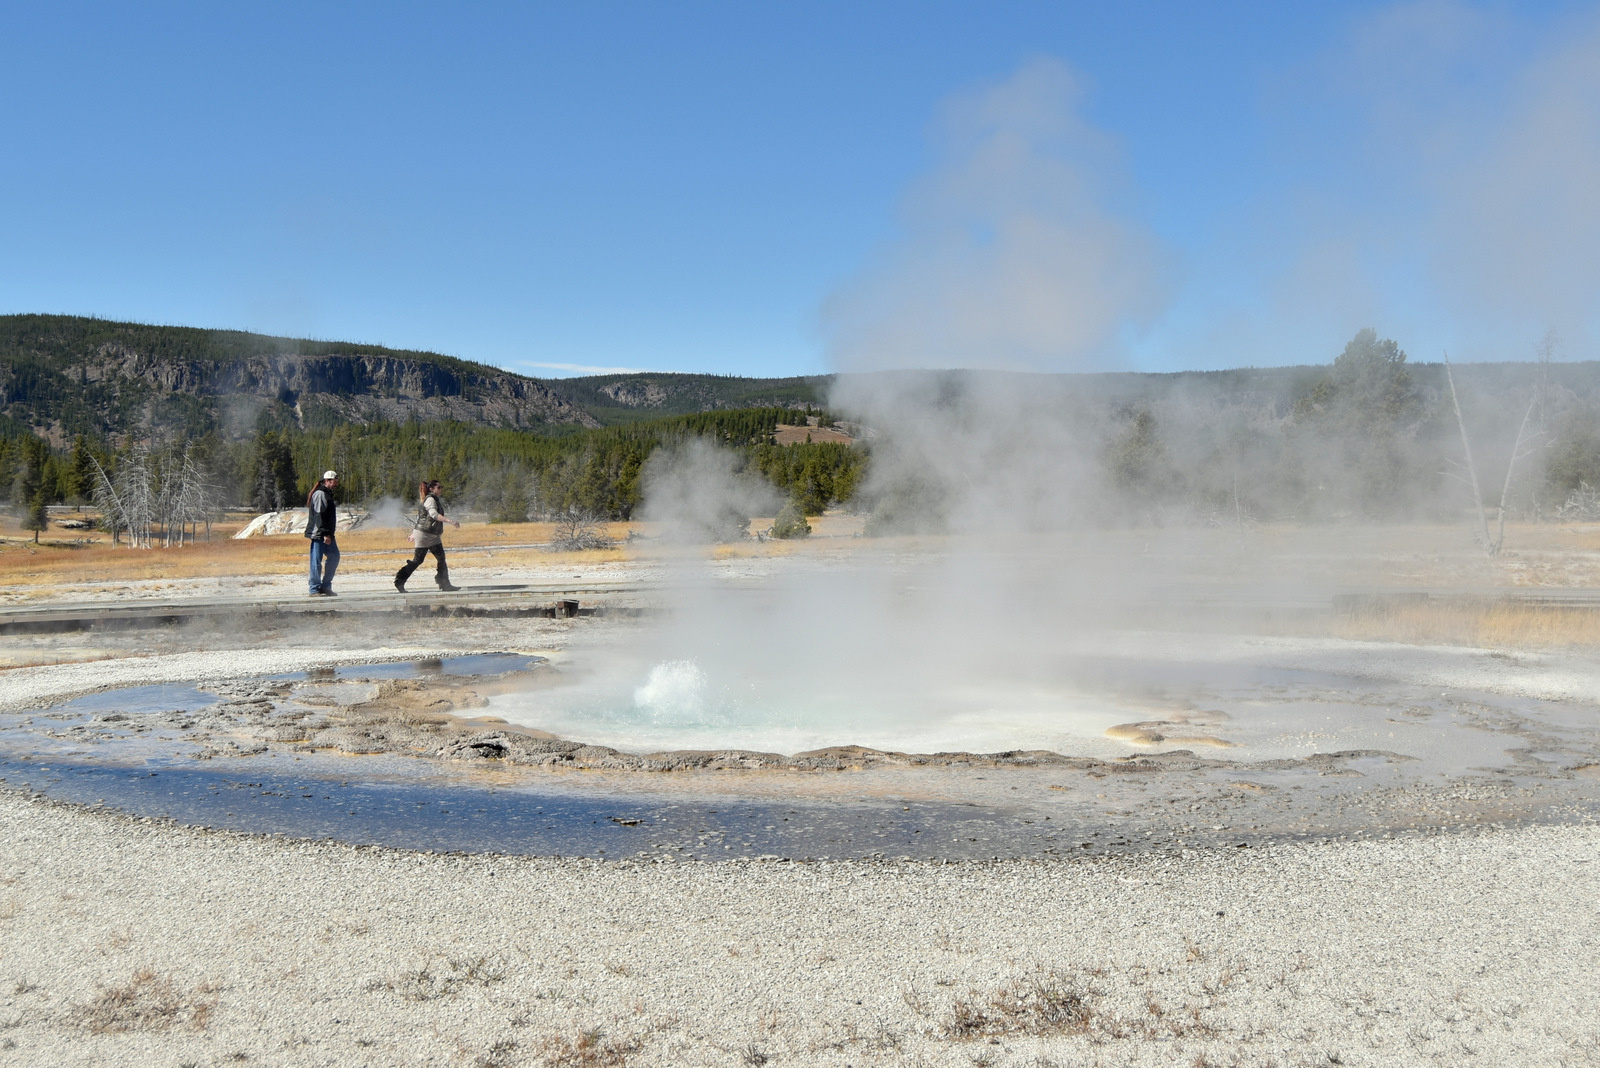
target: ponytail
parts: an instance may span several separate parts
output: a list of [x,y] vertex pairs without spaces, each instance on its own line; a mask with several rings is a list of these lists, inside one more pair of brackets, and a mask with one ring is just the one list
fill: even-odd
[[418,497],[419,501],[425,500],[428,494],[428,490],[431,483],[427,480],[423,480],[419,485]]

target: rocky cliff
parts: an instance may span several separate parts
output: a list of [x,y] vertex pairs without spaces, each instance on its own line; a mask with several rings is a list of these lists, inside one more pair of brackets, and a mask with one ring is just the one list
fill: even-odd
[[584,408],[553,392],[546,383],[488,366],[435,354],[342,343],[299,341],[233,332],[150,326],[59,316],[0,316],[0,414],[58,437],[88,430],[116,434],[163,425],[192,434],[214,428],[247,434],[262,411],[305,426],[352,422],[452,419],[472,423],[532,428],[554,424],[599,426]]
[[294,407],[302,420],[318,409],[350,421],[450,418],[467,422],[524,427],[551,423],[599,426],[587,412],[552,393],[542,382],[482,365],[458,370],[419,358],[366,352],[305,354],[275,353],[230,360],[176,359],[107,344],[83,364],[90,380],[124,378],[142,382],[159,392],[232,399],[253,398],[265,404],[276,401]]

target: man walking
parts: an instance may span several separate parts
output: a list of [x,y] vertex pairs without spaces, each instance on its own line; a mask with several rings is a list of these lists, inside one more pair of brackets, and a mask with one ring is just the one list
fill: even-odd
[[328,470],[313,488],[307,499],[308,519],[305,536],[310,539],[310,567],[309,572],[310,596],[336,596],[332,587],[340,556],[336,540],[336,506],[332,493],[338,482],[336,471]]

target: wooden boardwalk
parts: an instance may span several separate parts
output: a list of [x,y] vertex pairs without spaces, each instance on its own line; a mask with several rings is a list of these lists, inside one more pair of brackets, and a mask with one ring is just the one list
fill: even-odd
[[563,584],[507,584],[468,586],[449,593],[429,589],[401,594],[392,590],[356,591],[329,598],[301,596],[264,599],[257,597],[212,597],[57,603],[0,609],[0,635],[152,627],[210,619],[218,621],[269,616],[323,616],[393,614],[501,617],[528,616],[553,618],[636,611],[635,607],[614,603],[653,589],[639,582]]

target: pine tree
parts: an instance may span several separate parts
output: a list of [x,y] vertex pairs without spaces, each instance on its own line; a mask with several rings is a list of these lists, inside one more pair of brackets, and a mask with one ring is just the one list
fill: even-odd
[[40,534],[47,526],[47,505],[48,495],[44,483],[45,467],[49,452],[48,444],[42,439],[30,436],[23,441],[23,455],[24,467],[18,494],[25,509],[22,528],[34,531],[34,542],[38,543]]
[[798,498],[792,496],[785,504],[776,518],[772,530],[772,537],[783,539],[806,537],[811,533],[811,528],[806,519],[804,507]]
[[64,496],[73,501],[81,501],[89,497],[94,487],[94,474],[88,444],[84,435],[80,434],[75,437],[68,470],[62,488]]
[[40,533],[47,528],[48,524],[46,497],[41,486],[30,498],[22,525],[24,529],[34,531],[34,544],[39,544]]
[[275,431],[266,431],[257,440],[250,499],[252,506],[260,511],[281,511],[298,503],[298,492],[294,458],[289,444]]

